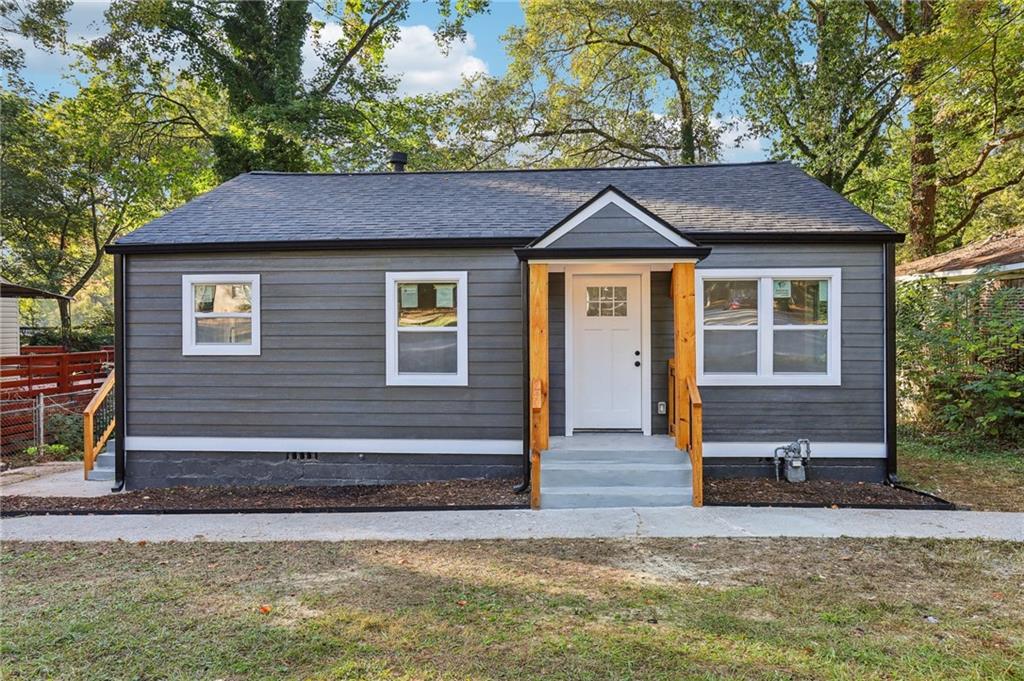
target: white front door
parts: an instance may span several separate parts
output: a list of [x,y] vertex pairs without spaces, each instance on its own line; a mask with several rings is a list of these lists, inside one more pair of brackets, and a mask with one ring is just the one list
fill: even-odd
[[573,429],[642,429],[642,331],[641,276],[632,274],[619,275],[579,275],[572,277],[573,341]]

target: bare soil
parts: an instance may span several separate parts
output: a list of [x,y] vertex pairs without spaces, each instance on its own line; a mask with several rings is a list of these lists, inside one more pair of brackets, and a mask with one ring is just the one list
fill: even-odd
[[754,503],[779,505],[796,504],[819,504],[824,506],[873,505],[913,506],[930,507],[939,503],[930,497],[879,483],[845,482],[822,480],[812,480],[802,483],[792,483],[770,479],[715,479],[704,481],[704,499],[706,503],[745,505]]
[[307,510],[341,508],[367,508],[478,506],[528,506],[528,496],[512,493],[517,479],[502,478],[486,480],[459,480],[405,484],[316,487],[287,486],[183,487],[146,489],[94,498],[7,496],[3,498],[2,513],[7,514],[25,511],[58,513],[92,511],[146,511],[283,510]]

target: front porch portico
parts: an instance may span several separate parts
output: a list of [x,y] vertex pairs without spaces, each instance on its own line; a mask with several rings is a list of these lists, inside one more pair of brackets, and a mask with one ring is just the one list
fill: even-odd
[[[608,188],[528,247],[517,251],[528,278],[529,413],[528,437],[533,508],[638,505],[702,505],[701,442],[701,403],[696,384],[695,263],[710,253],[614,189]],[[655,358],[652,352],[652,319],[658,310],[662,327],[671,314],[671,356]],[[552,351],[552,300],[560,304],[559,336]],[[557,411],[562,423],[552,428],[553,383],[559,388]],[[564,300],[552,296],[551,282],[564,286]],[[552,382],[552,358],[562,375]],[[652,294],[652,277],[657,277],[662,287]],[[665,345],[665,328],[658,339]],[[564,358],[549,354],[564,351]]]

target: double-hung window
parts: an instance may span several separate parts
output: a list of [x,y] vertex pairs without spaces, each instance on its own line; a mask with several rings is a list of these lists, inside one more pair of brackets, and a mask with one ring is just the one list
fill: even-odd
[[182,351],[184,355],[260,355],[260,276],[255,274],[217,274],[213,275],[183,275],[182,280]]
[[703,385],[840,385],[840,324],[841,270],[837,268],[776,270],[728,269],[697,271],[698,380]]
[[407,272],[386,274],[386,363],[387,385],[420,385],[425,386],[468,385],[468,357],[467,272]]

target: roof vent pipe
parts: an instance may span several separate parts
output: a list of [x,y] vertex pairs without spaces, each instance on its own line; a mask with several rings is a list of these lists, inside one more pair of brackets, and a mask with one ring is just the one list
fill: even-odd
[[408,155],[404,152],[394,151],[389,160],[389,164],[392,166],[393,172],[405,172],[405,167],[408,160]]

